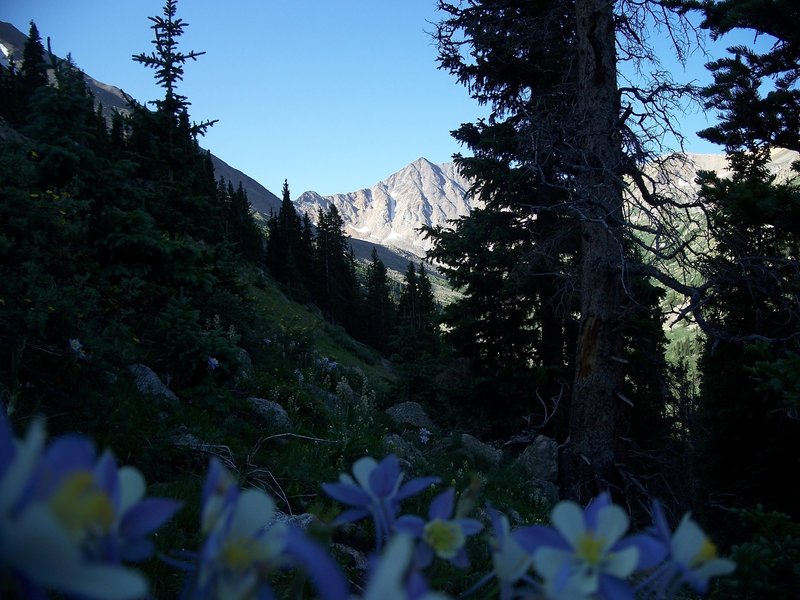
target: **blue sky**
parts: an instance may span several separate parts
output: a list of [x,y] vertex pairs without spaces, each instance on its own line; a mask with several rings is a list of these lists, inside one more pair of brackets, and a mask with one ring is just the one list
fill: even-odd
[[[439,19],[434,0],[179,0],[177,15],[190,24],[180,42],[181,49],[207,52],[196,62],[189,62],[179,91],[190,98],[193,120],[220,119],[201,142],[215,154],[277,193],[287,178],[294,198],[307,189],[328,195],[368,187],[422,156],[434,162],[447,162],[456,151],[468,152],[453,140],[448,132],[487,113],[450,74],[437,69],[436,50],[429,33]],[[27,34],[30,19],[35,21],[43,38],[51,37],[53,51],[61,56],[71,53],[78,66],[97,80],[120,87],[142,102],[162,97],[150,70],[130,60],[132,54],[152,50],[149,16],[162,14],[163,0],[2,0],[0,17]],[[707,126],[701,115],[683,117],[683,129],[689,133]],[[688,74],[676,73],[677,78],[705,77],[702,57],[697,56]],[[688,150],[719,153],[720,149],[690,136]]]

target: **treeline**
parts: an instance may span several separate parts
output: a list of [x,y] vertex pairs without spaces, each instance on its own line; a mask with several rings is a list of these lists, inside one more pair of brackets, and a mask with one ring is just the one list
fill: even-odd
[[[189,116],[189,101],[176,90],[183,61],[202,53],[158,52],[133,58],[154,70],[165,95],[150,108],[131,100],[129,114],[105,113],[87,88],[83,74],[70,58],[58,61],[44,47],[36,25],[32,22],[21,62],[0,67],[2,134],[0,161],[0,321],[2,395],[12,411],[19,398],[32,394],[28,382],[37,380],[35,396],[47,403],[87,384],[79,378],[82,365],[112,371],[133,363],[144,362],[166,376],[175,391],[231,377],[238,371],[241,348],[256,354],[261,345],[252,322],[268,317],[255,314],[239,276],[244,264],[269,272],[295,300],[316,304],[326,318],[381,352],[415,361],[421,353],[408,349],[435,335],[437,310],[424,266],[409,264],[405,287],[392,282],[376,253],[366,269],[358,267],[335,207],[319,214],[316,225],[295,211],[285,183],[281,208],[263,227],[256,222],[245,190],[215,177],[209,153],[199,146],[198,139],[213,122],[193,123]],[[166,15],[155,22],[163,39],[177,40],[182,32],[181,22]],[[75,369],[63,370],[64,359],[74,359]]]
[[[3,138],[0,156],[0,326],[3,396],[12,411],[17,398],[28,395],[56,403],[72,388],[80,388],[79,368],[91,361],[93,368],[110,371],[133,362],[145,362],[168,376],[176,390],[208,378],[207,359],[214,356],[220,365],[216,378],[236,371],[238,345],[252,342],[228,331],[246,332],[247,308],[236,280],[237,264],[263,262],[264,235],[253,219],[245,191],[215,177],[209,154],[200,148],[197,140],[209,123],[190,123],[187,100],[174,92],[175,62],[164,88],[172,90],[151,110],[132,101],[129,115],[106,116],[86,87],[84,75],[70,59],[57,60],[44,49],[36,24],[31,24],[22,62],[1,68]],[[64,359],[75,358],[74,369],[64,369]],[[212,315],[221,315],[222,325],[212,323]],[[179,62],[176,56],[159,58]],[[25,389],[34,380],[36,390]]]
[[315,226],[307,213],[300,217],[291,201],[288,182],[284,182],[281,205],[277,213],[270,216],[267,226],[268,235],[266,263],[271,273],[295,300],[313,303],[321,310],[326,319],[343,327],[353,336],[388,356],[392,356],[402,365],[410,365],[411,372],[421,369],[420,357],[431,353],[438,343],[439,308],[435,300],[431,282],[423,263],[409,263],[400,286],[389,277],[387,269],[373,248],[371,260],[365,269],[360,269],[344,230],[344,222],[335,205],[331,204],[326,211],[319,208]]

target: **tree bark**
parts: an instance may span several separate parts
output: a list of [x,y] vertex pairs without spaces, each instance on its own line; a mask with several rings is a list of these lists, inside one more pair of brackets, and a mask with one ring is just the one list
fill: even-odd
[[579,114],[582,119],[578,144],[581,154],[576,199],[583,211],[580,285],[581,299],[581,318],[569,423],[569,441],[565,447],[562,464],[562,495],[584,502],[601,490],[614,486],[618,431],[624,405],[618,397],[624,383],[622,308],[624,291],[622,283],[622,181],[620,176],[623,156],[620,138],[613,0],[575,0],[578,43],[577,69]]

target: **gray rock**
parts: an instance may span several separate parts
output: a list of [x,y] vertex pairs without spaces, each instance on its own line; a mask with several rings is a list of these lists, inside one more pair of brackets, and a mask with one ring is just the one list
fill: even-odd
[[558,471],[558,447],[555,441],[542,435],[538,435],[533,441],[520,455],[515,462],[525,475],[538,482],[556,482]]
[[362,572],[366,572],[369,567],[369,562],[365,554],[347,545],[340,543],[334,543],[330,546],[335,550],[343,554],[348,557],[354,568]]
[[317,520],[316,516],[310,513],[304,513],[296,515],[290,515],[276,509],[272,521],[268,524],[271,525],[282,523],[293,525],[301,529],[306,530],[310,527],[313,522]]
[[193,449],[203,450],[209,447],[210,445],[198,438],[193,434],[189,432],[185,426],[181,426],[175,434],[171,436],[170,440],[173,446],[184,449]]
[[409,425],[417,427],[424,427],[430,430],[436,429],[436,427],[421,405],[418,402],[409,401],[400,403],[389,408],[385,411],[397,425]]
[[537,501],[547,506],[554,506],[559,500],[559,490],[555,482],[538,480],[531,483],[534,490],[534,494]]
[[292,428],[292,424],[287,412],[281,405],[276,402],[262,398],[252,397],[248,397],[247,401],[251,406],[256,414],[269,423],[274,429],[287,430]]
[[502,451],[487,444],[464,432],[461,436],[461,443],[462,447],[470,456],[475,461],[489,466],[496,467],[501,463],[503,456]]
[[254,375],[254,367],[250,355],[246,350],[239,348],[236,354],[236,358],[239,368],[235,378],[238,383],[240,383],[248,380]]
[[419,456],[419,451],[409,442],[397,433],[390,433],[385,436],[382,441],[382,446],[385,454],[394,454],[400,459],[413,460]]
[[159,378],[150,368],[142,364],[133,364],[128,367],[129,372],[132,374],[137,390],[142,394],[154,396],[175,403],[179,402],[177,397]]

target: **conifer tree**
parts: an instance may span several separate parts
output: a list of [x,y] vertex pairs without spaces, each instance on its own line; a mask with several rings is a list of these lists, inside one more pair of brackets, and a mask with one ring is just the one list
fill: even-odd
[[183,78],[185,62],[197,59],[203,52],[181,52],[178,48],[178,39],[188,25],[176,16],[178,0],[166,0],[162,17],[149,17],[153,25],[155,51],[148,54],[142,53],[133,56],[133,60],[155,70],[157,83],[164,89],[165,98],[152,102],[157,108],[152,112],[134,103],[132,107],[131,128],[128,147],[136,160],[141,174],[155,174],[159,184],[153,191],[148,209],[164,230],[177,237],[187,236],[210,243],[218,243],[222,238],[222,221],[220,207],[216,197],[217,185],[209,153],[201,151],[196,138],[216,121],[208,121],[197,124],[190,122],[187,98],[177,92],[177,85]]
[[699,135],[724,146],[732,174],[726,179],[707,172],[701,175],[701,196],[708,210],[713,252],[700,268],[713,292],[702,314],[709,335],[700,362],[702,376],[698,431],[702,433],[696,464],[704,485],[702,503],[750,508],[758,504],[799,517],[800,496],[781,482],[800,476],[796,458],[800,453],[800,394],[800,253],[800,195],[796,183],[800,174],[800,160],[792,165],[794,181],[778,185],[766,168],[772,151],[783,147],[800,152],[800,89],[800,33],[791,23],[800,17],[797,4],[790,1],[759,1],[725,0],[721,2],[690,2],[690,6],[703,9],[704,25],[716,38],[737,28],[772,35],[776,41],[764,54],[742,45],[730,49],[730,55],[709,64],[715,81],[703,91],[709,109],[716,109],[721,121]]
[[313,282],[314,272],[313,268],[314,254],[314,228],[308,213],[304,213],[301,222],[301,230],[299,248],[297,259],[298,268],[302,283],[305,289],[309,291],[313,289]]
[[[184,53],[178,49],[178,39],[189,24],[177,17],[177,0],[166,0],[163,10],[163,16],[148,17],[153,23],[154,38],[152,42],[155,46],[155,50],[148,54],[143,52],[133,56],[133,60],[155,70],[157,83],[165,89],[165,98],[153,102],[161,113],[168,116],[167,124],[170,142],[174,141],[173,135],[180,119],[186,112],[190,103],[186,96],[177,93],[178,83],[183,80],[185,63],[189,60],[195,60],[206,52],[191,51]],[[216,121],[207,121],[192,126],[190,130],[193,137],[201,134]]]
[[47,85],[48,81],[47,72],[48,65],[45,54],[45,50],[37,26],[31,20],[28,37],[23,48],[23,58],[20,73],[20,84],[23,107],[27,105],[36,90]]
[[285,179],[282,190],[282,198],[275,222],[272,226],[275,231],[270,230],[270,236],[268,244],[268,264],[274,277],[279,281],[285,283],[291,288],[298,290],[302,289],[302,281],[303,275],[300,270],[300,260],[302,240],[301,220],[292,202],[288,183]]
[[[602,0],[485,0],[468,2],[438,2],[446,16],[437,29],[441,65],[469,87],[472,96],[491,107],[491,117],[455,133],[475,151],[475,160],[465,167],[465,175],[478,174],[477,192],[483,188],[491,211],[511,210],[524,223],[526,217],[532,233],[524,243],[531,258],[531,274],[542,274],[532,309],[541,308],[542,323],[548,323],[548,353],[555,357],[570,328],[567,320],[577,314],[577,347],[569,348],[574,366],[568,384],[568,432],[560,475],[564,495],[585,500],[600,490],[622,484],[619,465],[626,463],[625,428],[630,406],[620,398],[629,374],[625,356],[625,312],[632,280],[646,274],[684,290],[688,288],[630,250],[639,244],[658,261],[671,252],[680,255],[684,244],[671,222],[681,205],[640,173],[643,164],[661,153],[665,134],[678,134],[669,114],[693,88],[673,82],[658,64],[658,56],[638,29],[653,22],[669,33],[680,54],[692,38],[692,29],[680,13],[667,11],[660,2],[618,3]],[[634,61],[646,82],[627,85],[616,68],[620,60]],[[629,200],[646,218],[644,223],[634,223],[623,208]],[[656,231],[660,245],[646,244]],[[626,181],[633,181],[638,193],[634,194]],[[651,233],[649,239],[636,234],[640,230]],[[556,308],[566,318],[556,319]]]
[[344,232],[344,222],[335,206],[331,204],[327,212],[318,211],[317,232],[314,257],[315,284],[314,299],[328,319],[341,324],[353,333],[359,322],[358,317],[360,309],[360,292],[356,278],[354,257],[349,247],[348,239]]
[[388,272],[384,264],[378,256],[377,251],[373,246],[371,254],[371,261],[367,269],[366,276],[364,307],[364,320],[368,326],[364,332],[365,341],[385,354],[389,349],[389,340],[395,320],[395,307],[390,295]]
[[399,374],[399,394],[408,399],[431,401],[435,399],[436,387],[433,381],[436,370],[435,366],[440,349],[438,334],[438,321],[436,317],[436,304],[429,279],[422,263],[417,266],[412,262],[408,263],[398,303],[398,314],[394,334],[392,338],[393,359]]

